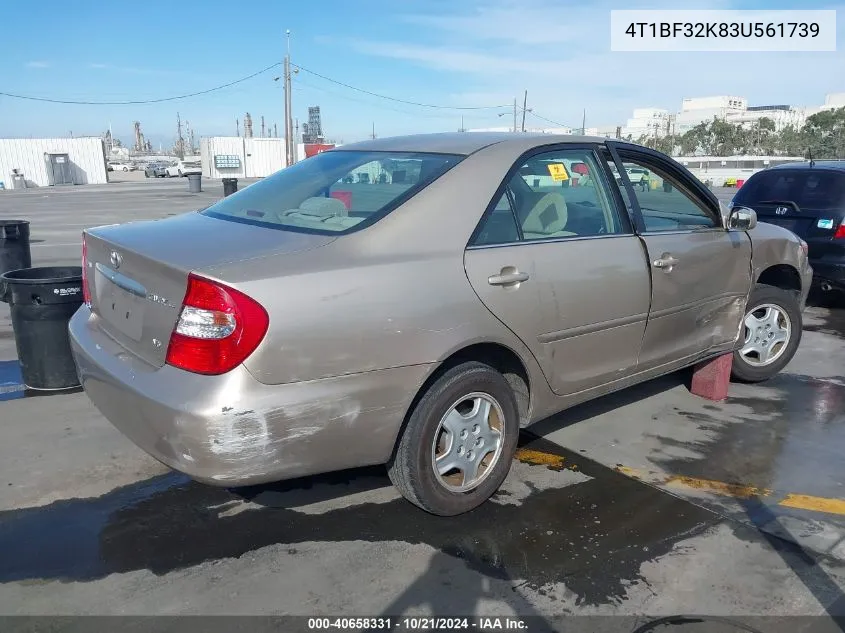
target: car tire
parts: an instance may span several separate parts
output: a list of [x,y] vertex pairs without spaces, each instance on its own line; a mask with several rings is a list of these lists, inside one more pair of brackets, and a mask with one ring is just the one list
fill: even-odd
[[[780,372],[792,359],[800,344],[803,324],[799,301],[795,292],[764,284],[758,284],[753,290],[747,303],[743,326],[744,347],[734,352],[732,366],[732,376],[739,381],[752,383],[768,380]],[[777,341],[787,329],[785,340],[779,343]],[[764,358],[766,354],[773,355],[770,359]]]
[[[502,374],[486,364],[475,362],[468,362],[449,369],[427,388],[410,413],[388,467],[389,478],[404,497],[427,512],[441,516],[453,516],[467,512],[482,504],[498,490],[508,473],[516,450],[520,426],[516,400],[512,389]],[[454,470],[440,474],[434,465],[438,454],[461,465],[478,464],[477,477],[466,481],[469,471]],[[489,413],[483,418],[485,403],[489,406]],[[453,422],[445,422],[448,416]],[[494,430],[500,432],[497,439]]]

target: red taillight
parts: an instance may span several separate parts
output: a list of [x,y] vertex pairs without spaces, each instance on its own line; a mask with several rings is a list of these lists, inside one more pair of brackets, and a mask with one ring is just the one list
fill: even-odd
[[86,237],[83,231],[82,242],[82,284],[83,300],[86,305],[91,306],[91,299],[88,280],[88,263]]
[[845,239],[845,219],[843,219],[834,235],[834,239]]
[[188,286],[179,319],[170,340],[166,358],[167,364],[195,373],[211,375],[223,374],[237,367],[255,350],[266,334],[269,323],[268,314],[260,304],[241,292],[192,273],[188,279]]

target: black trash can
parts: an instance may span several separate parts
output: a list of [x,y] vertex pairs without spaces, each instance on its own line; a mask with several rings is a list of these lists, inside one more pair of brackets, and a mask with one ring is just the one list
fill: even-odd
[[238,191],[238,182],[237,178],[223,178],[223,188],[224,198]]
[[28,388],[42,390],[57,390],[75,387],[80,384],[69,343],[68,322],[83,302],[82,283],[82,271],[81,266],[29,268],[11,271],[0,276],[0,300],[10,304],[12,322],[19,361],[24,384]]
[[202,191],[201,184],[201,174],[190,174],[187,176],[189,185],[189,193],[198,193]]
[[30,233],[29,222],[21,220],[0,220],[0,275],[8,271],[31,267]]

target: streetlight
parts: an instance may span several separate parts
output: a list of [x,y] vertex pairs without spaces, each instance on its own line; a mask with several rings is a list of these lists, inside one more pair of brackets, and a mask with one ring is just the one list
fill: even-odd
[[[533,108],[522,108],[516,105],[515,102],[513,112],[514,122],[514,126],[513,131],[516,132],[517,109],[518,110],[523,112],[522,130],[520,131],[525,132],[525,121],[524,114],[533,112]],[[506,115],[510,113],[504,112],[499,114],[496,116],[501,117]]]

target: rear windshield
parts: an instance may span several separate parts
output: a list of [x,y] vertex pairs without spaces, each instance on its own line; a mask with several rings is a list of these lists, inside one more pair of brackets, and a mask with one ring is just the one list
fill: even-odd
[[323,152],[280,171],[205,209],[201,213],[213,217],[278,229],[325,234],[349,233],[376,222],[460,161],[462,156],[424,153],[376,152],[334,150]]
[[762,171],[752,177],[740,190],[735,197],[735,203],[742,204],[753,208],[755,204],[792,202],[802,209],[828,209],[839,208],[845,205],[845,172],[806,169],[796,170],[773,170]]

